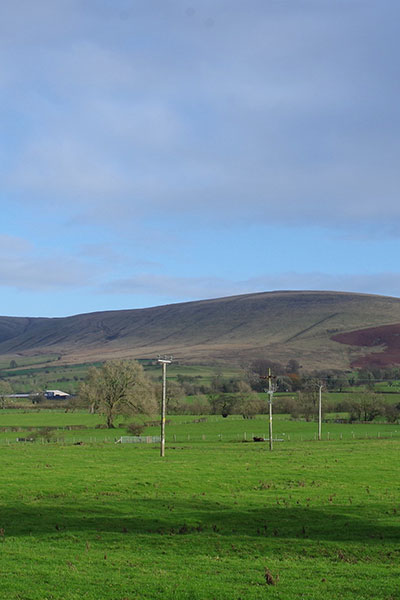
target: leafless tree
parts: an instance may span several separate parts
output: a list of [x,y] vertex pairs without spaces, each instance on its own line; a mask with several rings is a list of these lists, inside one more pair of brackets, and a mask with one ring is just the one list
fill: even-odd
[[100,368],[91,368],[87,379],[81,387],[80,392],[81,399],[85,399],[88,405],[95,411],[105,415],[107,428],[113,428],[116,415],[122,414],[129,415],[141,413],[151,413],[157,410],[153,386],[150,380],[146,376],[142,367],[137,361],[108,361]]

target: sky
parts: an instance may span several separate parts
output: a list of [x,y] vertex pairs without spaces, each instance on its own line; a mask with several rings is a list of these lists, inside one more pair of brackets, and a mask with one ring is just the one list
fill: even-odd
[[60,316],[104,310],[128,309],[246,293],[279,290],[333,290],[400,296],[400,38],[398,34],[399,0],[133,0],[15,0],[0,5],[0,314],[11,316]]

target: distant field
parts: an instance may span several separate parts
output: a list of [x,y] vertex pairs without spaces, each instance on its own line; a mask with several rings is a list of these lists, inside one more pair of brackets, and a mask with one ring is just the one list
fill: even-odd
[[52,363],[57,360],[58,356],[57,354],[45,354],[47,355],[28,356],[14,355],[0,356],[0,370],[9,369],[11,361],[16,361],[17,367],[23,367],[33,365],[37,365],[47,363]]
[[[333,402],[341,402],[346,399],[351,401],[354,394],[359,394],[367,390],[365,387],[355,387],[350,390],[342,392],[331,392],[323,394],[323,402],[325,398],[325,400]],[[391,404],[395,404],[400,403],[400,392],[399,388],[395,389],[391,392],[383,392],[376,390],[379,394],[379,398],[384,401]]]
[[[43,364],[44,360],[40,360],[40,366],[36,366],[35,359],[31,358],[24,361],[18,358],[16,368],[10,369],[10,361],[0,363],[0,376],[10,382],[15,393],[28,393],[35,389],[61,389],[68,393],[77,393],[81,381],[87,377],[88,371],[92,366],[101,366],[101,362],[66,365],[58,364],[49,359],[49,364]],[[209,385],[213,377],[219,374],[226,379],[237,379],[243,376],[240,369],[221,368],[217,366],[187,365],[172,364],[168,370],[168,379],[176,380],[178,375],[194,378],[197,384]],[[151,361],[143,360],[142,363],[146,372],[153,378],[161,378],[161,369],[159,365],[153,365]]]
[[16,368],[10,369],[8,365],[0,370],[1,377],[7,380],[12,385],[14,393],[27,393],[37,389],[61,389],[68,393],[76,393],[79,388],[80,382],[84,380],[87,376],[88,371],[91,366],[98,366],[102,363],[96,363],[65,365],[58,364],[51,361],[50,364],[44,364],[40,361],[40,366],[36,366],[36,363],[19,364]]
[[[399,438],[377,439],[375,425],[360,426],[357,433],[369,430],[370,439],[341,439],[335,435],[352,430],[353,426],[336,426],[334,442],[303,441],[305,436],[312,436],[315,425],[277,420],[276,430],[291,435],[291,441],[279,442],[271,454],[262,443],[239,443],[235,435],[266,430],[266,417],[247,422],[238,418],[211,417],[202,423],[187,423],[199,417],[174,417],[169,427],[166,459],[160,459],[157,445],[116,445],[112,443],[86,443],[82,446],[55,444],[2,444],[0,535],[1,561],[0,597],[10,600],[244,600],[276,599],[385,600],[399,598],[400,516],[398,473]],[[99,417],[82,413],[19,413],[1,412],[0,424],[98,424]],[[387,426],[386,434],[396,430]]]
[[[172,363],[168,368],[168,379],[176,380],[178,375],[181,375],[185,377],[191,377],[198,380],[197,383],[200,383],[204,385],[209,385],[213,377],[219,375],[224,379],[239,379],[244,377],[244,374],[242,370],[238,368],[231,368],[207,365],[182,365]],[[159,365],[149,366],[144,365],[146,372],[156,377],[161,377],[161,370]]]

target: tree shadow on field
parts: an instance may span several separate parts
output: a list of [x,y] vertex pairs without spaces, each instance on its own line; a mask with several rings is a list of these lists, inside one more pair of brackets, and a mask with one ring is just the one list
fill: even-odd
[[[61,532],[89,532],[142,535],[200,535],[239,536],[287,539],[291,538],[372,543],[378,539],[400,542],[400,517],[394,512],[389,517],[387,505],[371,504],[364,506],[330,506],[319,508],[292,506],[288,507],[242,508],[233,509],[231,505],[224,505],[205,500],[181,501],[156,499],[114,500],[109,504],[96,503],[91,500],[86,502],[66,503],[57,498],[51,506],[48,499],[35,505],[22,503],[0,507],[0,528],[6,536],[46,535]],[[377,523],[378,518],[385,518],[386,524]],[[394,524],[387,524],[389,518]]]

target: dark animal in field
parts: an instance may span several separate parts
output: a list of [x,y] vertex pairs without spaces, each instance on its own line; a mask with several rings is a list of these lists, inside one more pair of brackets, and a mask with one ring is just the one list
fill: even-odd
[[277,585],[277,584],[279,580],[279,574],[278,574],[275,576],[272,574],[270,570],[266,567],[265,568],[265,575],[264,573],[265,580],[267,585],[273,585],[273,586]]

